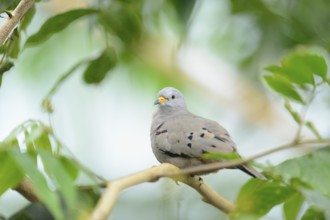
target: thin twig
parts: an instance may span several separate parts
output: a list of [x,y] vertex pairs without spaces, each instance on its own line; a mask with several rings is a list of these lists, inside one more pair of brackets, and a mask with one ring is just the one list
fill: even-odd
[[34,0],[21,0],[20,2],[15,9],[11,14],[12,15],[8,17],[0,29],[0,46],[4,44],[4,43],[8,38],[17,25],[20,21],[21,19],[26,13],[33,5],[34,4]]
[[83,59],[77,63],[72,67],[57,80],[51,89],[47,94],[45,98],[46,99],[48,99],[52,97],[53,95],[57,90],[70,75],[83,64],[87,62],[90,59]]
[[45,97],[42,102],[42,106],[45,111],[49,113],[51,113],[54,111],[53,107],[51,103],[51,99],[54,94],[64,82],[65,81],[80,67],[84,64],[91,60],[91,58],[86,58],[81,60],[72,67],[59,78],[58,79],[52,87]]
[[[170,177],[175,180],[186,184],[193,188],[200,193],[203,197],[204,201],[227,213],[233,211],[234,205],[229,201],[218,194],[211,188],[199,178],[190,176],[182,173],[179,168],[178,168],[173,165],[164,163],[156,167],[153,167],[137,173],[115,180],[108,182],[106,190],[99,201],[90,218],[92,220],[102,220],[107,219],[108,215],[110,214],[115,203],[120,194],[120,192],[127,188],[141,183],[148,182],[153,182],[157,180],[162,177]],[[179,173],[173,177],[172,173]]]
[[[261,157],[280,151],[288,149],[302,146],[306,145],[315,144],[330,145],[330,139],[321,140],[317,139],[313,139],[311,140],[307,140],[300,142],[294,142],[276,147],[265,151],[243,159],[221,162],[200,165],[183,169],[181,170],[186,174],[193,174],[206,172],[210,172],[225,168],[229,168],[238,166],[239,165],[245,164]],[[177,173],[173,173],[173,175],[177,175]]]

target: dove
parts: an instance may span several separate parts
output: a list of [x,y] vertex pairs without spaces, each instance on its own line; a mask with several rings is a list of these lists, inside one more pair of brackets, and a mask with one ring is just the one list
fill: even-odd
[[[209,163],[219,162],[219,160],[202,158],[204,153],[221,153],[223,154],[235,152],[240,157],[236,149],[236,146],[226,129],[216,122],[196,115],[190,112],[187,108],[184,96],[180,91],[172,87],[166,87],[159,91],[157,99],[154,104],[158,105],[158,109],[153,115],[150,132],[152,150],[155,156],[160,163],[170,163],[182,169]],[[234,167],[240,169],[254,178],[265,179],[265,177],[253,168],[245,164]],[[207,172],[200,175],[209,174]]]

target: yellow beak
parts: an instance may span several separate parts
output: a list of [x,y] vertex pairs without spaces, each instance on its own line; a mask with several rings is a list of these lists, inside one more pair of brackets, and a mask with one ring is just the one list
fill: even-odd
[[155,102],[154,104],[157,105],[155,104],[160,104],[164,103],[168,101],[168,99],[162,96],[158,97],[158,98]]

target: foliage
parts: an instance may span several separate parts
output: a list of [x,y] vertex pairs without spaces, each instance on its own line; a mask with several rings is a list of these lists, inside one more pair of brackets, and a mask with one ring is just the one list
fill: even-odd
[[[96,181],[97,178],[79,164],[74,158],[63,155],[63,146],[53,133],[51,129],[39,121],[27,121],[18,127],[4,140],[0,144],[0,157],[2,162],[0,179],[2,183],[0,187],[0,195],[11,188],[16,188],[25,177],[31,182],[36,193],[40,197],[41,201],[55,217],[57,219],[66,219],[70,216],[75,218],[82,214],[83,210],[77,209],[79,203],[82,203],[78,199],[81,192],[76,184],[77,177],[81,175],[89,176],[92,181]],[[79,205],[84,206],[84,204]]]
[[[327,65],[325,60],[322,56],[299,51],[289,55],[283,59],[280,66],[274,65],[265,68],[272,73],[264,76],[265,81],[271,88],[285,98],[285,107],[295,121],[300,127],[296,138],[298,139],[300,134],[301,128],[304,126],[311,130],[317,138],[321,138],[319,133],[311,121],[305,121],[305,115],[315,96],[319,89],[325,84],[329,83],[329,78],[327,78]],[[300,114],[292,108],[292,101],[298,102],[301,106],[302,110]]]
[[[256,179],[249,180],[241,189],[236,202],[236,210],[230,215],[234,219],[244,219],[248,216],[254,216],[254,218],[259,218],[265,215],[274,207],[283,203],[283,217],[288,220],[295,219],[299,216],[303,219],[319,219],[315,216],[329,216],[329,211],[330,199],[328,187],[330,183],[330,179],[328,171],[330,165],[329,161],[330,151],[328,147],[311,153],[304,156],[291,159],[269,169],[266,173],[271,180],[267,182]],[[311,210],[317,210],[313,215]]]
[[[50,17],[36,33],[24,39],[21,35],[28,27],[36,12],[36,7],[31,8],[22,21],[13,32],[11,36],[0,49],[0,85],[4,73],[13,68],[23,48],[38,47],[53,36],[66,29],[78,21],[88,23],[91,30],[90,36],[93,41],[102,41],[97,53],[79,61],[58,80],[43,101],[43,107],[50,115],[54,110],[51,103],[52,95],[56,92],[60,85],[79,68],[85,68],[81,71],[84,83],[99,85],[115,68],[122,67],[141,70],[140,77],[149,72],[154,73],[147,76],[148,80],[165,82],[171,78],[162,73],[166,71],[143,59],[143,44],[152,40],[158,33],[169,27],[179,42],[183,43],[188,37],[190,22],[194,20],[193,13],[198,7],[197,1],[153,1],[152,7],[146,7],[152,1],[125,1],[117,0],[109,1],[103,0],[92,6],[68,11]],[[30,213],[39,213],[40,208],[48,210],[44,215],[51,215],[57,219],[74,219],[85,218],[93,208],[100,194],[99,187],[92,187],[86,190],[78,186],[77,179],[82,176],[88,176],[93,186],[100,181],[98,177],[76,161],[73,156],[65,155],[65,147],[53,133],[52,128],[37,120],[30,120],[21,124],[6,138],[0,144],[0,195],[11,189],[17,188],[23,179],[29,179],[42,204],[32,204],[14,215],[11,219],[23,219]],[[330,196],[329,185],[330,151],[327,145],[326,148],[313,151],[306,155],[285,161],[276,166],[269,166],[264,173],[268,178],[267,182],[252,178],[242,187],[236,200],[236,209],[229,217],[233,219],[255,219],[263,217],[276,206],[281,205],[284,219],[323,219],[330,218]],[[262,35],[259,46],[249,56],[244,58],[241,63],[253,66],[253,62],[259,62],[264,54],[268,55],[273,54],[273,46],[269,52],[264,50],[276,40],[276,47],[283,49],[290,49],[299,44],[313,44],[328,49],[330,45],[328,23],[329,19],[328,2],[320,0],[314,1],[301,0],[297,1],[254,1],[231,0],[230,5],[232,15],[253,16],[255,24]],[[320,143],[330,143],[321,136],[313,122],[306,118],[307,111],[320,90],[330,84],[325,56],[311,52],[307,49],[293,49],[291,53],[285,56],[279,65],[272,65],[265,68],[268,73],[263,76],[264,82],[284,100],[284,107],[299,127],[291,145],[303,142],[301,130],[308,129]],[[240,159],[236,154],[206,154],[205,159],[234,160]],[[12,10],[19,1],[4,1],[0,5],[1,11]],[[294,3],[296,7],[287,7]]]
[[[274,207],[283,203],[283,217],[288,220],[297,219],[300,215],[302,219],[324,219],[329,217],[330,193],[328,187],[330,183],[329,169],[330,163],[330,147],[328,142],[325,148],[317,150],[303,156],[287,160],[276,166],[270,166],[265,172],[270,181],[265,182],[261,180],[253,179],[247,182],[241,189],[236,201],[236,206],[235,210],[231,215],[231,219],[238,219],[259,218],[265,215]],[[297,135],[292,144],[298,143],[303,141],[300,132],[303,127],[308,128],[316,137],[320,142],[324,141],[311,121],[306,121],[306,110],[311,104],[316,92],[323,84],[327,84],[329,80],[327,77],[327,65],[323,56],[296,51],[283,59],[280,66],[274,65],[265,68],[272,73],[264,76],[265,82],[285,100],[285,107],[299,127]],[[291,102],[296,102],[300,104],[304,111],[301,113],[296,112],[291,106]]]

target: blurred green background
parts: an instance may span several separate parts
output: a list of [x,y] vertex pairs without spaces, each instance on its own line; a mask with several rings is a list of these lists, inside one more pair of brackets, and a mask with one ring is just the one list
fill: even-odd
[[[39,119],[52,125],[56,134],[82,164],[107,179],[117,178],[158,164],[151,150],[149,138],[149,129],[152,115],[155,110],[153,103],[159,90],[167,85],[177,87],[185,94],[189,108],[194,113],[217,121],[229,130],[243,156],[252,155],[260,151],[291,141],[297,127],[285,110],[281,101],[267,89],[261,78],[265,66],[279,62],[281,57],[293,50],[310,50],[328,57],[330,46],[330,2],[325,0],[250,0],[225,0],[191,1],[187,0],[91,1],[75,1],[53,0],[36,4],[36,14],[22,39],[36,32],[48,17],[74,8],[89,7],[103,8],[105,15],[104,21],[116,25],[105,31],[97,23],[103,23],[92,18],[79,20],[38,46],[24,48],[12,70],[4,75],[0,92],[0,137],[4,139],[12,129],[27,119]],[[164,179],[156,183],[146,183],[129,189],[122,194],[112,214],[110,219],[221,219],[225,216],[214,208],[200,201],[200,196],[184,185],[176,185],[172,180]],[[50,116],[41,109],[41,102],[58,78],[83,58],[98,54],[107,43],[116,49],[118,56],[118,63],[100,84],[85,84],[80,67],[59,87],[51,100],[55,110]],[[206,176],[205,180],[227,199],[234,200],[240,187],[249,177],[237,170],[226,170]],[[329,124],[323,123],[324,118],[329,118],[330,113],[321,109],[329,106],[329,97],[321,92],[310,111],[310,117],[320,125],[319,131],[329,137]],[[0,212],[9,216],[28,203],[15,192],[7,192],[0,200]],[[300,154],[296,151],[278,153],[257,161],[276,164],[291,156]],[[280,213],[275,208],[264,219],[280,219]]]

